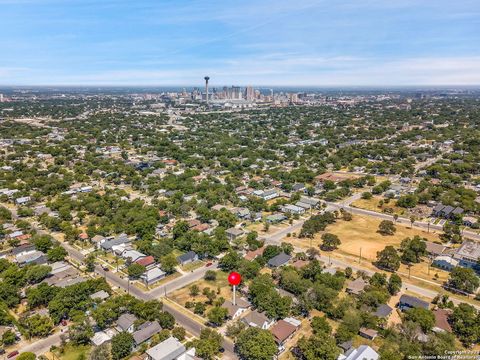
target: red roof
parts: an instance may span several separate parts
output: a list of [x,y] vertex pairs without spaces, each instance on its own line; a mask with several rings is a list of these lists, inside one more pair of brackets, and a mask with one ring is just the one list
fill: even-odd
[[155,263],[155,260],[153,256],[147,256],[145,257],[140,259],[135,262],[138,264],[146,267],[147,266],[151,265]]

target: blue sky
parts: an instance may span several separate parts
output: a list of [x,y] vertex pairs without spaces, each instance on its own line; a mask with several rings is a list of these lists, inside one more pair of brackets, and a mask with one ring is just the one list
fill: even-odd
[[0,85],[200,85],[204,75],[210,75],[212,85],[298,85],[321,86],[462,85],[480,85],[480,1],[475,0],[246,0],[20,0],[0,0]]

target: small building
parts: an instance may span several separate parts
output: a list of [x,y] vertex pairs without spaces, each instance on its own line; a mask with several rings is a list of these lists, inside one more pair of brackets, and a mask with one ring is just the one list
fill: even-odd
[[435,257],[435,258],[432,263],[433,266],[442,269],[442,270],[451,271],[456,267],[459,265],[459,261],[448,255],[442,255]]
[[159,333],[162,329],[158,321],[154,321],[152,322],[146,322],[140,325],[135,332],[132,333],[135,345],[138,346],[143,343],[151,339],[155,334]]
[[283,214],[273,214],[266,217],[266,221],[271,224],[279,223],[287,219],[287,217]]
[[370,340],[374,340],[378,335],[378,331],[376,331],[376,330],[363,327],[359,329],[359,335],[365,338]]
[[133,333],[134,331],[134,325],[137,320],[138,320],[136,316],[132,314],[128,313],[125,313],[120,316],[117,321],[117,330],[120,332],[124,332]]
[[150,269],[148,270],[143,274],[141,276],[142,281],[148,286],[149,286],[159,281],[164,278],[165,278],[166,274],[166,273],[157,266]]
[[197,254],[193,251],[188,251],[188,252],[177,257],[177,260],[180,265],[185,265],[192,262],[198,261],[199,258]]
[[151,348],[146,351],[147,356],[146,360],[191,360],[195,359],[195,348],[191,348],[187,350],[185,346],[179,340],[174,337],[170,337],[165,340]]
[[358,278],[348,283],[346,288],[346,292],[353,295],[358,295],[363,292],[364,288],[369,284],[361,277]]
[[291,259],[293,257],[283,252],[272,258],[268,261],[268,266],[272,268],[280,267],[286,265]]
[[244,259],[250,261],[251,261],[255,259],[260,256],[262,256],[265,249],[265,247],[264,246],[254,250],[249,251],[245,254]]
[[373,314],[375,316],[382,319],[387,319],[391,314],[393,310],[389,305],[385,304],[380,304],[376,310]]
[[378,353],[368,345],[362,345],[357,348],[352,348],[349,350],[344,354],[340,354],[337,359],[338,360],[378,360],[380,357]]
[[435,332],[447,332],[451,333],[452,329],[449,323],[448,318],[451,312],[445,309],[440,309],[440,308],[433,311],[435,318],[435,324],[433,328],[431,329]]
[[31,201],[31,197],[30,196],[26,196],[24,197],[20,197],[15,200],[15,203],[18,205],[24,205],[30,202]]
[[298,215],[305,213],[305,208],[290,204],[288,204],[282,207],[281,208],[283,212],[291,214]]
[[459,261],[459,266],[470,268],[475,268],[478,264],[478,260],[480,257],[480,243],[472,241],[465,241],[459,249],[454,253],[453,258]]
[[236,304],[234,305],[231,301],[227,300],[221,305],[221,307],[227,309],[228,313],[228,317],[232,319],[236,319],[238,317],[243,313],[250,307],[250,303],[244,299],[240,298],[236,300]]
[[124,234],[121,234],[117,237],[113,239],[104,241],[97,245],[101,248],[101,249],[107,251],[111,251],[113,246],[116,246],[124,244],[128,244],[131,242],[127,235],[123,233]]
[[398,306],[400,310],[404,311],[413,308],[419,308],[428,309],[429,307],[429,303],[413,296],[412,296],[404,294],[400,297]]
[[146,256],[135,261],[135,263],[136,263],[145,267],[146,268],[147,268],[155,264],[155,260],[153,256],[149,255],[150,256]]
[[42,252],[37,250],[34,250],[20,254],[16,256],[16,261],[18,265],[22,267],[23,266],[32,264],[41,265],[46,264],[47,262],[47,256]]
[[244,235],[244,231],[240,229],[232,227],[226,230],[226,234],[230,242]]
[[269,318],[263,313],[261,313],[256,310],[254,310],[241,319],[242,322],[249,326],[253,327],[257,327],[261,329],[267,330],[268,329],[273,325],[274,321],[274,320],[267,319]]
[[426,252],[431,255],[434,256],[438,256],[442,255],[447,248],[447,247],[441,244],[436,243],[428,241],[425,242],[426,246]]
[[101,290],[94,293],[95,294],[90,295],[90,298],[94,300],[98,300],[102,301],[105,300],[111,296],[104,290]]
[[285,343],[294,335],[297,330],[297,327],[289,323],[284,320],[280,320],[270,328],[270,331],[273,335],[275,340],[279,347],[279,351],[283,351]]

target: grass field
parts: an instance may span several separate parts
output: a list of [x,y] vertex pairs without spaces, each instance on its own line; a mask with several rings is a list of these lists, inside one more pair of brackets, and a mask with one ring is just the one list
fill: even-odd
[[[172,293],[169,297],[171,300],[181,305],[181,306],[185,306],[186,302],[205,302],[208,300],[207,297],[202,294],[203,289],[208,287],[216,292],[219,288],[221,293],[217,294],[217,298],[222,297],[227,300],[232,300],[232,289],[227,280],[228,274],[224,272],[220,271],[216,271],[217,277],[216,281],[208,281],[201,279],[191,284]],[[194,284],[198,286],[200,290],[199,296],[192,297],[190,294],[190,287]],[[207,309],[205,315],[211,307],[207,305]],[[238,291],[237,292],[237,296],[239,296]]]
[[[381,220],[371,217],[366,216],[354,215],[352,221],[337,220],[337,222],[328,226],[325,232],[333,233],[338,236],[341,242],[338,251],[350,255],[359,256],[361,248],[362,258],[372,261],[376,259],[376,253],[382,250],[388,245],[399,246],[403,239],[417,235],[426,238],[430,241],[440,241],[439,234],[432,232],[428,233],[419,229],[414,229],[398,224],[396,226],[397,230],[395,234],[391,236],[383,236],[377,232]],[[291,238],[290,242],[297,246],[306,248],[310,247],[310,239],[305,239]],[[313,247],[317,247],[321,242],[321,236],[323,232],[317,234],[311,242]]]
[[62,352],[60,349],[55,350],[54,353],[55,357],[50,353],[46,355],[50,358],[48,359],[63,360],[72,360],[87,359],[92,347],[89,345],[78,346],[74,346],[70,344],[66,344]]
[[379,206],[379,203],[383,198],[379,196],[375,196],[368,200],[361,199],[354,201],[351,205],[354,207],[363,209],[382,213],[384,209],[392,209],[392,214],[404,215],[407,214],[406,209],[399,207],[395,205],[396,201],[392,200],[387,204],[385,203],[381,206]]

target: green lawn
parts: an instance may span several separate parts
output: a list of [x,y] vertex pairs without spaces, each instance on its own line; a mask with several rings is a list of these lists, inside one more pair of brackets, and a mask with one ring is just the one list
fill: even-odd
[[55,357],[56,359],[65,360],[73,360],[88,359],[88,356],[92,348],[92,345],[74,346],[70,344],[68,344],[64,347],[64,351],[62,352],[58,349],[54,351]]

